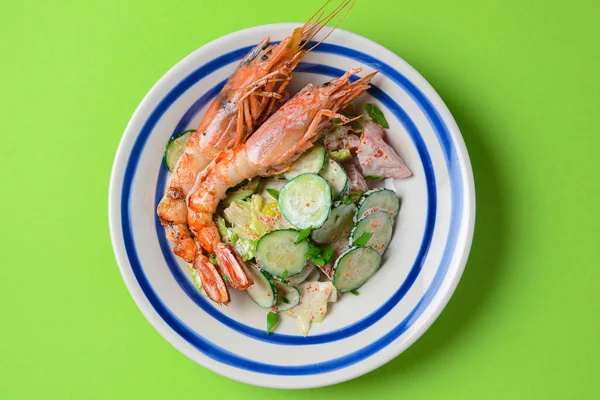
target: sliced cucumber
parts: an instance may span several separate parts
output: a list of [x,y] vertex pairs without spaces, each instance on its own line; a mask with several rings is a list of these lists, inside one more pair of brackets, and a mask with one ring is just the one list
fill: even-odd
[[314,268],[312,272],[307,276],[306,281],[319,281],[321,277],[321,273],[319,268]]
[[364,193],[358,204],[358,207],[354,217],[355,223],[369,214],[379,211],[383,211],[387,212],[389,217],[393,220],[396,218],[399,210],[399,200],[395,192],[391,190],[383,188],[370,190]]
[[332,201],[331,194],[331,189],[329,185],[323,178],[318,175],[310,173],[306,173],[298,176],[283,186],[280,192],[278,201],[279,209],[286,220],[298,229],[314,228],[318,228],[326,221],[330,211]]
[[349,180],[347,175],[342,167],[335,161],[331,159],[327,159],[325,165],[319,174],[321,176],[328,182],[331,187],[332,193],[332,197],[334,200],[340,198],[348,190],[349,186]]
[[235,201],[242,200],[247,197],[255,193],[258,188],[259,184],[260,178],[256,178],[249,181],[246,181],[239,185],[227,191],[227,197],[220,202],[226,206],[230,204]]
[[366,216],[358,222],[352,231],[350,237],[350,246],[365,233],[369,233],[372,235],[368,241],[361,245],[371,247],[381,255],[383,255],[391,240],[393,227],[393,221],[385,211],[378,211]]
[[260,179],[260,183],[258,189],[256,193],[262,196],[266,200],[264,201],[270,202],[274,199],[268,189],[273,189],[279,192],[281,188],[288,181],[282,178],[281,179],[273,177],[264,178]]
[[275,305],[277,298],[277,290],[273,278],[265,271],[260,271],[251,265],[248,269],[249,270],[254,282],[250,287],[246,289],[246,292],[251,299],[259,306],[263,308],[269,308]]
[[315,268],[315,267],[312,263],[308,263],[305,267],[300,273],[288,278],[287,281],[288,283],[293,285],[297,285],[305,281],[307,278]]
[[278,299],[276,303],[273,307],[273,311],[277,312],[290,310],[295,307],[300,303],[300,293],[299,289],[295,286],[286,284],[279,282],[274,282],[277,290]]
[[322,244],[329,244],[341,239],[345,239],[349,237],[353,227],[353,217],[355,210],[355,206],[351,204],[342,204],[332,209],[325,223],[319,228],[311,232],[311,238],[315,243]]
[[301,156],[292,164],[290,169],[283,174],[286,179],[290,180],[304,173],[317,173],[322,169],[325,164],[326,152],[325,147],[320,143],[315,145]]
[[171,173],[177,162],[183,153],[191,135],[195,130],[191,130],[187,130],[173,137],[168,141],[164,154],[164,161],[166,166]]
[[381,264],[381,256],[377,252],[370,248],[366,247],[352,247],[340,256],[336,262],[334,268],[333,285],[341,292],[347,292],[356,289],[362,285],[377,271]]
[[304,240],[297,244],[295,242],[298,236],[299,232],[292,229],[286,229],[273,231],[264,235],[258,242],[255,253],[255,258],[260,267],[265,270],[278,279],[287,271],[286,276],[291,277],[302,272],[307,262],[307,257],[304,255],[308,252],[310,245],[308,241]]

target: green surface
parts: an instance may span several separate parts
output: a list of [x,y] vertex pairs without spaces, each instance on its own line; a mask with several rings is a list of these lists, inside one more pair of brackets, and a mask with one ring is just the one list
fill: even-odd
[[472,253],[464,277],[447,309],[427,333],[403,355],[374,372],[350,382],[318,390],[287,392],[256,388],[228,380],[202,368],[175,350],[150,326],[131,299],[121,279],[112,253],[107,226],[107,189],[113,156],[125,125],[144,94],[168,68],[196,48],[231,31],[255,25],[304,19],[321,1],[134,1],[87,1],[3,2],[0,8],[0,102],[2,165],[0,205],[5,215],[1,232],[0,399],[168,399],[312,399],[343,395],[347,398],[410,399],[600,399],[600,314],[599,151],[599,6],[597,1],[360,1],[342,26],[381,43],[414,65],[436,88],[458,120],[471,155],[477,186],[477,224]]

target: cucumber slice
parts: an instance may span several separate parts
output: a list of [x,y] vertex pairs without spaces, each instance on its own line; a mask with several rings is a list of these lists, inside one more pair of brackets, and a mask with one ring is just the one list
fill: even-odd
[[187,130],[173,137],[169,140],[165,149],[164,156],[164,162],[168,170],[172,172],[177,162],[183,153],[191,135],[196,130],[190,129],[192,130]]
[[381,255],[383,255],[391,240],[393,227],[393,221],[385,211],[378,211],[368,215],[359,221],[351,232],[349,245],[353,247],[353,243],[365,233],[371,233],[372,235],[368,241],[364,245],[372,248]]
[[304,255],[308,252],[310,245],[308,241],[304,240],[297,244],[295,242],[299,234],[298,231],[291,229],[273,231],[264,235],[258,242],[255,252],[255,258],[260,267],[279,279],[287,269],[286,276],[291,277],[302,272],[306,265],[308,258]]
[[331,187],[332,193],[332,198],[335,200],[341,197],[349,188],[349,180],[347,175],[342,167],[335,161],[331,159],[328,159],[319,174],[321,176],[328,182]]
[[315,268],[314,264],[308,263],[305,267],[300,273],[288,278],[287,282],[292,285],[297,285],[305,281],[307,278]]
[[287,182],[284,178],[279,179],[274,177],[267,178],[261,178],[260,183],[258,189],[256,193],[262,196],[265,200],[265,201],[270,202],[276,200],[272,196],[267,189],[272,189],[278,192],[280,191],[282,187]]
[[352,247],[340,256],[336,262],[334,268],[334,274],[332,282],[339,292],[347,292],[356,289],[361,286],[377,271],[381,264],[381,256],[377,252],[370,248],[366,247]]
[[314,146],[303,154],[292,164],[290,169],[283,174],[286,179],[291,180],[297,176],[306,173],[317,173],[322,169],[325,164],[326,152],[325,147],[319,143]]
[[314,268],[312,272],[310,273],[306,279],[306,281],[319,281],[321,277],[321,273],[319,268]]
[[[289,310],[297,306],[300,302],[300,293],[299,289],[295,286],[286,284],[279,282],[275,282],[278,298],[276,303],[273,307],[273,311],[277,312]],[[282,299],[286,298],[287,302]]]
[[280,192],[278,201],[279,209],[282,214],[290,224],[301,230],[308,228],[318,228],[326,221],[330,211],[332,201],[331,196],[331,189],[329,185],[323,178],[318,175],[310,173],[306,173],[298,176],[283,186]]
[[273,279],[267,271],[260,271],[251,265],[248,269],[249,270],[254,282],[250,287],[246,289],[246,292],[251,299],[259,306],[263,308],[269,308],[275,305],[277,298],[277,290]]
[[383,188],[370,190],[364,193],[358,204],[358,207],[354,217],[354,221],[355,223],[369,214],[379,211],[383,211],[387,212],[389,217],[394,220],[398,214],[399,208],[399,200],[395,192],[391,190]]
[[235,187],[230,189],[227,193],[227,197],[220,202],[226,206],[230,204],[235,201],[242,200],[247,197],[255,193],[258,188],[259,184],[260,178],[256,178],[249,181],[246,181],[239,185]]
[[329,244],[341,239],[345,239],[350,236],[353,226],[353,217],[355,210],[354,204],[342,204],[337,207],[333,208],[324,224],[319,228],[311,232],[311,239],[318,244]]

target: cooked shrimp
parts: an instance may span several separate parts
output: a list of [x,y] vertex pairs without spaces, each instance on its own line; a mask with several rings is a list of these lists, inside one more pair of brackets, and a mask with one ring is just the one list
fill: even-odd
[[[196,130],[191,136],[183,154],[176,164],[168,183],[166,192],[157,209],[157,213],[169,240],[174,242],[174,253],[188,262],[192,262],[198,255],[198,248],[187,226],[187,208],[185,200],[196,179],[197,174],[204,169],[219,152],[244,142],[257,126],[273,113],[276,101],[280,99],[291,79],[292,72],[306,52],[311,51],[304,48],[315,35],[341,11],[348,6],[352,7],[355,0],[345,0],[328,15],[316,17],[329,1],[302,26],[295,29],[292,34],[277,44],[270,45],[268,36],[246,55],[209,108]],[[212,274],[217,276],[215,268],[211,266]]]
[[[331,118],[339,118],[344,124],[351,120],[337,113],[368,88],[370,80],[376,73],[372,73],[350,84],[349,78],[362,69],[350,70],[339,78],[331,80],[320,86],[308,85],[270,117],[248,140],[232,149],[221,152],[204,171],[199,174],[195,184],[188,197],[188,224],[202,247],[208,252],[216,254],[219,265],[233,288],[242,290],[247,288],[253,283],[243,262],[232,246],[222,243],[219,233],[213,219],[218,204],[226,195],[227,189],[256,176],[268,176],[285,171],[296,158],[311,147]],[[213,297],[209,295],[215,302],[225,302],[229,300],[221,297]],[[207,262],[204,257],[196,263]],[[203,286],[212,284],[203,280]]]

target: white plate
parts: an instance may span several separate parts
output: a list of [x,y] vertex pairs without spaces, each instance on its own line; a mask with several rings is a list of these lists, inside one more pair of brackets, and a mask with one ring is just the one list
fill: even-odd
[[458,283],[467,259],[473,234],[475,210],[474,184],[468,155],[457,125],[443,102],[430,85],[411,67],[396,55],[370,40],[339,29],[323,44],[307,55],[294,74],[292,89],[297,89],[309,82],[322,82],[351,68],[362,66],[365,74],[376,68],[381,73],[372,81],[373,87],[360,101],[375,103],[383,110],[390,124],[388,135],[390,143],[403,157],[415,175],[407,180],[388,180],[385,185],[396,190],[403,201],[391,245],[377,274],[360,289],[360,296],[346,296],[333,305],[322,324],[314,324],[309,336],[304,339],[294,319],[284,318],[273,335],[265,335],[266,312],[253,304],[244,293],[232,293],[232,304],[227,307],[216,307],[196,292],[183,264],[174,259],[155,214],[155,208],[163,193],[167,172],[162,162],[164,147],[171,135],[197,125],[205,109],[248,48],[268,35],[274,40],[281,40],[298,24],[277,24],[252,28],[230,34],[204,46],[182,60],[163,76],[144,98],[132,117],[124,133],[114,161],[109,194],[109,222],[114,251],[124,280],[133,298],[150,323],[177,349],[201,365],[229,378],[256,385],[281,388],[304,388],[330,385],[365,374],[397,356],[421,336],[444,308]]

